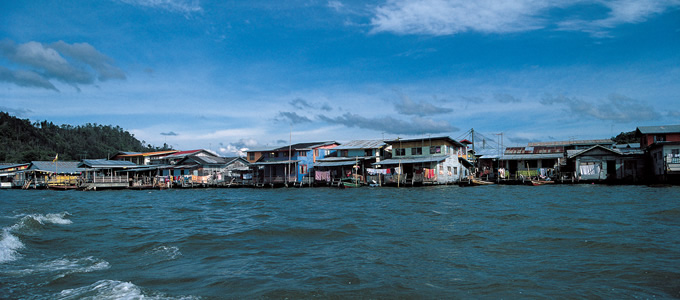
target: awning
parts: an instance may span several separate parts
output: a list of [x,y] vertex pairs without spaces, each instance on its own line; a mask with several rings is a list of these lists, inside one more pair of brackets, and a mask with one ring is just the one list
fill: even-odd
[[408,164],[425,163],[436,162],[440,162],[445,160],[451,156],[428,156],[430,157],[407,158],[395,159],[393,158],[374,163],[371,165],[389,165]]

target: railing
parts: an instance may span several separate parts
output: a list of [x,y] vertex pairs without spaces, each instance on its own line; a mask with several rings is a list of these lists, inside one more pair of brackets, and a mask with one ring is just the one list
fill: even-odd
[[95,176],[97,177],[92,177],[84,178],[83,182],[86,183],[121,183],[128,182],[128,178],[125,176]]
[[293,183],[297,182],[297,177],[295,176],[289,176],[287,180],[286,181],[286,177],[282,176],[277,176],[275,177],[267,177],[258,179],[254,179],[253,183],[258,184],[267,184],[274,183],[279,184],[286,183]]

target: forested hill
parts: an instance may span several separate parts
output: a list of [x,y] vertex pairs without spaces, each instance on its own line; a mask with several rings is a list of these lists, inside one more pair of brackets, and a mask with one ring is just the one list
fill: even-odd
[[120,151],[146,152],[164,149],[149,145],[145,145],[131,134],[118,126],[91,124],[80,126],[63,125],[59,126],[47,121],[31,123],[28,119],[20,119],[0,111],[0,162],[11,163],[19,163],[40,160],[53,160],[58,153],[59,160],[73,160],[77,161],[86,158],[106,158]]

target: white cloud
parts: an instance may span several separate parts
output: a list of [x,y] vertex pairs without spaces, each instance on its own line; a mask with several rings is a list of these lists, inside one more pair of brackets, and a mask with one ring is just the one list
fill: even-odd
[[498,33],[522,31],[543,28],[543,22],[538,16],[540,12],[550,6],[550,1],[541,0],[502,1],[482,0],[478,1],[456,0],[390,0],[388,3],[375,9],[375,15],[372,19],[373,32],[390,32],[402,34],[448,35],[470,31],[476,31],[488,33]]
[[356,114],[350,113],[346,113],[341,116],[335,117],[329,117],[321,115],[316,116],[322,121],[332,124],[340,124],[350,128],[357,128],[366,129],[393,134],[404,134],[411,135],[426,134],[430,133],[435,134],[453,132],[460,130],[446,121],[438,121],[427,118],[414,117],[409,121],[398,119],[390,116],[376,117],[366,117]]
[[652,106],[642,101],[618,94],[611,94],[604,100],[595,103],[574,97],[567,97],[563,95],[558,96],[546,95],[540,101],[541,104],[548,105],[564,105],[569,112],[578,117],[589,117],[604,121],[611,121],[619,123],[625,123],[658,120],[661,116]]
[[340,11],[344,6],[342,2],[338,1],[328,1],[328,7],[332,8],[337,11]]
[[156,9],[161,9],[173,12],[177,12],[185,14],[189,14],[203,11],[198,0],[119,0],[122,2],[134,5],[148,7]]
[[10,40],[2,40],[0,44],[0,56],[4,56],[10,61],[16,64],[18,69],[12,70],[0,66],[0,80],[9,82],[26,87],[35,87],[58,90],[50,81],[54,79],[71,85],[79,89],[78,85],[85,85],[94,84],[96,78],[101,81],[112,79],[126,79],[124,72],[113,65],[113,60],[86,43],[69,44],[61,41],[48,45],[33,41],[22,44],[16,44]]
[[[589,32],[595,35],[604,35],[603,31],[622,24],[643,22],[654,15],[662,13],[670,8],[680,6],[680,0],[621,0],[607,1],[587,0],[570,2],[550,0],[520,0],[508,1],[486,0],[473,1],[463,0],[389,0],[386,4],[375,8],[371,23],[373,33],[388,32],[399,34],[448,35],[472,31],[487,33],[502,33],[528,31],[554,26],[561,30],[580,31]],[[568,15],[560,20],[550,21],[548,15],[551,10],[567,8],[582,4],[601,5],[610,12],[603,17],[585,20]]]
[[655,15],[660,14],[671,8],[680,6],[680,1],[676,0],[617,0],[613,1],[608,1],[598,2],[610,11],[605,18],[591,20],[571,19],[560,22],[557,25],[560,30],[588,32],[595,36],[608,36],[607,30],[623,24],[633,24],[643,22]]
[[453,110],[449,108],[444,107],[436,106],[430,103],[422,101],[416,102],[412,100],[406,95],[400,95],[401,101],[394,103],[396,111],[401,114],[406,115],[414,115],[418,116],[423,117],[440,114],[446,114],[452,112]]

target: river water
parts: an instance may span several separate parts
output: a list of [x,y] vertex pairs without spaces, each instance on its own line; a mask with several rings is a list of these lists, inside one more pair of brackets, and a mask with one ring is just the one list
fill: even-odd
[[0,190],[0,298],[43,299],[134,299],[371,298],[680,298],[680,187],[577,185],[513,186],[390,188],[218,189],[80,192],[76,191]]

